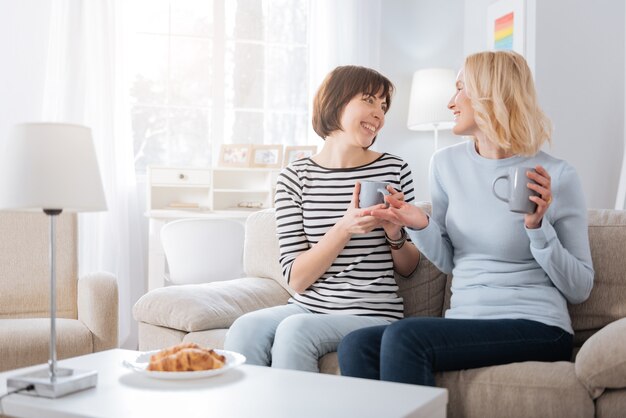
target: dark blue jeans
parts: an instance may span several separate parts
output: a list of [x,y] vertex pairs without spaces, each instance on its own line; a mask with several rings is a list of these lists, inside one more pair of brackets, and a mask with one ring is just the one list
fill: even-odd
[[572,353],[573,336],[561,328],[550,326],[534,321],[518,319],[484,320],[412,317],[400,320],[389,325],[364,328],[350,333],[341,342],[338,349],[339,362],[342,374],[348,376],[431,386],[435,385],[434,372],[457,370],[528,361],[569,361]]

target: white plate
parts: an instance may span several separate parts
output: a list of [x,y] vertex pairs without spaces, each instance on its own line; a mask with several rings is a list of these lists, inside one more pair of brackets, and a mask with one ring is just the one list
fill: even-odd
[[215,376],[237,367],[246,362],[245,356],[239,353],[231,351],[215,349],[214,351],[219,354],[225,356],[226,360],[224,366],[218,369],[198,371],[171,372],[165,371],[154,371],[146,370],[151,356],[161,351],[161,350],[148,351],[141,354],[133,361],[124,360],[122,365],[138,373],[152,378],[172,380],[184,380],[201,378]]

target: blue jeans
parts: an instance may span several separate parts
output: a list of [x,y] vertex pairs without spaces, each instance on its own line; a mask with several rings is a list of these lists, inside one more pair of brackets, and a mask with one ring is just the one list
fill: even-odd
[[347,334],[360,328],[389,324],[389,320],[380,318],[363,316],[319,314],[314,313],[296,303],[263,309],[248,313],[238,318],[232,325],[227,333],[224,345],[225,349],[245,354],[247,364],[260,365],[305,371],[319,371],[318,362],[323,355],[335,351],[341,339]]
[[342,374],[348,376],[431,386],[435,385],[434,372],[457,370],[528,361],[569,361],[572,353],[573,336],[560,328],[529,320],[515,319],[481,320],[411,317],[393,323],[387,326],[378,326],[361,329],[348,334],[341,342],[338,349],[339,362]]

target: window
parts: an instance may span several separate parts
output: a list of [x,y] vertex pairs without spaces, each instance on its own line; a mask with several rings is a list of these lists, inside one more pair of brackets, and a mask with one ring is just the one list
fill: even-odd
[[308,129],[308,28],[309,0],[133,0],[132,28],[133,32],[131,76],[132,121],[136,171],[141,174],[148,165],[209,166],[217,160],[221,143],[237,143],[297,145],[305,143]]

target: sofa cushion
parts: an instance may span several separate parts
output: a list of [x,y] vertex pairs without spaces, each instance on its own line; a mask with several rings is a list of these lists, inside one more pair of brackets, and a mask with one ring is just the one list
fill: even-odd
[[184,338],[188,334],[187,332],[159,326],[150,324],[143,322],[138,322],[138,349],[141,351],[148,351],[160,349],[176,345],[182,342]]
[[396,273],[396,281],[399,287],[399,295],[403,298],[404,306],[404,313],[405,317],[418,316],[442,316],[447,276],[436,268],[429,260],[422,256],[418,269],[408,278],[401,277]]
[[203,331],[190,333],[185,336],[183,340],[185,342],[192,342],[200,345],[206,347],[217,349],[223,349],[224,343],[228,329],[215,329]]
[[223,349],[224,340],[228,329],[215,329],[188,333],[184,331],[176,330],[149,324],[140,321],[138,325],[139,339],[139,351],[148,351],[161,349],[178,344],[182,342],[193,342],[205,347]]
[[[585,389],[576,378],[573,364],[568,362],[545,363],[539,362],[525,362],[499,366],[440,373],[435,374],[437,386],[447,388],[449,394],[448,417],[483,418],[488,417],[594,417],[594,406]],[[339,374],[337,353],[333,352],[322,357],[319,363],[321,373]]]
[[626,389],[619,390],[608,390],[600,397],[596,401],[596,418],[623,418],[626,410]]
[[581,304],[568,306],[572,321],[572,325],[576,333],[574,342],[576,346],[581,346],[588,337],[606,325],[626,316],[626,282],[625,278],[626,264],[626,211],[591,209],[589,213],[589,236],[595,274],[593,288],[588,300]]
[[436,386],[447,388],[449,394],[448,417],[464,417],[468,418],[503,417],[513,418],[532,417],[594,417],[594,404],[584,388],[575,376],[574,365],[568,362],[545,363],[541,362],[526,362],[497,366],[441,373],[436,374]]
[[320,372],[326,374],[341,375],[340,371],[337,352],[330,352],[321,357],[318,364]]
[[155,289],[142,296],[133,307],[133,315],[137,321],[172,329],[190,332],[208,330],[216,328],[227,328],[241,315],[262,308],[285,304],[289,298],[289,293],[282,288],[277,282],[272,279],[247,277],[238,279],[193,285],[171,286]]
[[[50,318],[29,318],[25,319],[0,319],[0,371],[14,369],[47,362],[49,358],[50,324]],[[87,354],[93,351],[92,335],[88,328],[81,322],[77,320],[57,318],[56,324],[57,332],[57,358],[62,359]]]
[[[437,317],[442,316],[446,308],[446,296],[447,276],[436,268],[427,258],[422,255],[417,270],[408,278],[404,278],[396,274],[396,281],[399,287],[399,295],[403,297],[404,305],[404,313],[405,317],[419,316],[433,316]],[[429,214],[432,212],[432,206],[430,202],[426,201],[419,201],[414,204]]]
[[247,218],[246,225],[244,247],[244,270],[247,276],[252,277],[260,277],[271,278],[281,285],[284,289],[293,294],[293,290],[288,286],[287,281],[283,276],[281,267],[279,261],[279,245],[276,231],[275,210],[271,208],[253,213]]
[[615,389],[626,388],[626,317],[608,325],[589,338],[581,348],[577,356],[575,365],[576,375],[594,399],[600,396],[607,387]]

